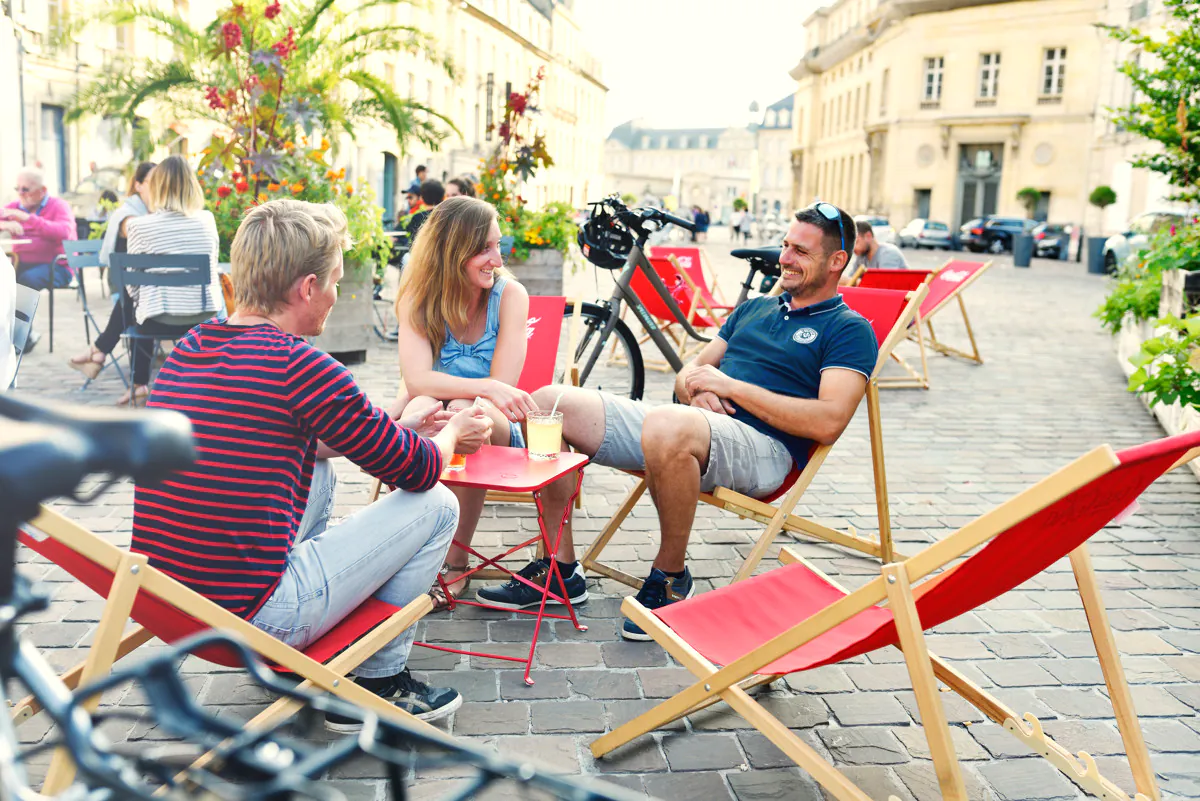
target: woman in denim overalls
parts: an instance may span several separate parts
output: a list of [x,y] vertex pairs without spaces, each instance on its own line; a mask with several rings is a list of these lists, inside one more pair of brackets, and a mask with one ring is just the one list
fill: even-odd
[[[520,424],[536,406],[529,395],[515,387],[525,361],[528,293],[503,267],[500,251],[500,232],[494,207],[482,201],[466,197],[453,197],[437,205],[417,235],[397,293],[396,311],[399,322],[399,355],[403,379],[404,415],[413,414],[439,403],[452,413],[482,398],[493,421],[492,444],[525,447]],[[460,501],[460,518],[454,541],[469,546],[486,497],[484,490],[453,488]],[[464,592],[469,581],[455,582],[467,568],[468,553],[452,546],[443,569],[445,581],[457,598]],[[445,604],[436,586],[434,598]]]

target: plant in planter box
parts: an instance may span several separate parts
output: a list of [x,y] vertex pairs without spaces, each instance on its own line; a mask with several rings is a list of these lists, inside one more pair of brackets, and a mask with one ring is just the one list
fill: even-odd
[[1137,369],[1130,377],[1128,386],[1131,391],[1148,394],[1151,408],[1158,403],[1169,404],[1178,402],[1184,407],[1200,409],[1200,314],[1182,320],[1173,316],[1158,320],[1157,325],[1169,329],[1161,335],[1143,342],[1139,353],[1130,360]]
[[1148,248],[1131,256],[1127,263],[1119,267],[1109,294],[1096,313],[1103,326],[1115,334],[1121,330],[1125,316],[1130,312],[1137,320],[1151,320],[1158,315],[1162,289],[1162,273],[1173,269],[1194,270],[1200,269],[1200,224],[1162,230],[1152,238]]
[[1018,191],[1017,198],[1020,203],[1025,210],[1028,218],[1033,218],[1041,198],[1041,193],[1038,189],[1031,187],[1026,187]]

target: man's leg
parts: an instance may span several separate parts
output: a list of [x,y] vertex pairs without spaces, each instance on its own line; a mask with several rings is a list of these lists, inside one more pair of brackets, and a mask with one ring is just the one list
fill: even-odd
[[651,409],[646,419],[641,439],[646,465],[646,482],[660,519],[661,541],[653,566],[668,574],[683,572],[685,566],[686,550],[699,498],[701,476],[707,466],[710,443],[710,429],[704,414],[695,408],[674,404]]

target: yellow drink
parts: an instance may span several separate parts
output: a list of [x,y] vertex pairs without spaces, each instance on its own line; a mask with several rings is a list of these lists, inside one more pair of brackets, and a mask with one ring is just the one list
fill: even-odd
[[534,411],[527,416],[527,446],[531,458],[537,460],[549,460],[556,459],[561,449],[563,417],[562,412]]
[[460,471],[465,468],[465,455],[456,453],[452,455],[450,463],[444,469],[448,471]]

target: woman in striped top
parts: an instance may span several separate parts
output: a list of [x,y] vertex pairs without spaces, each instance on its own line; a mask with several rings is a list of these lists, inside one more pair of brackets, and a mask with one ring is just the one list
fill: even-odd
[[[92,350],[86,359],[72,359],[71,365],[92,378],[98,374],[106,356],[113,351],[126,327],[135,323],[146,333],[165,332],[205,321],[221,308],[223,298],[218,281],[217,265],[219,241],[213,214],[205,209],[202,189],[186,161],[180,156],[171,156],[152,170],[148,178],[148,205],[151,213],[145,216],[128,218],[125,224],[129,253],[172,255],[203,254],[209,257],[212,283],[202,291],[194,287],[134,287],[128,289],[115,307],[104,332],[97,337]],[[132,386],[118,403],[136,405],[147,397],[153,349],[150,339],[133,340]]]

